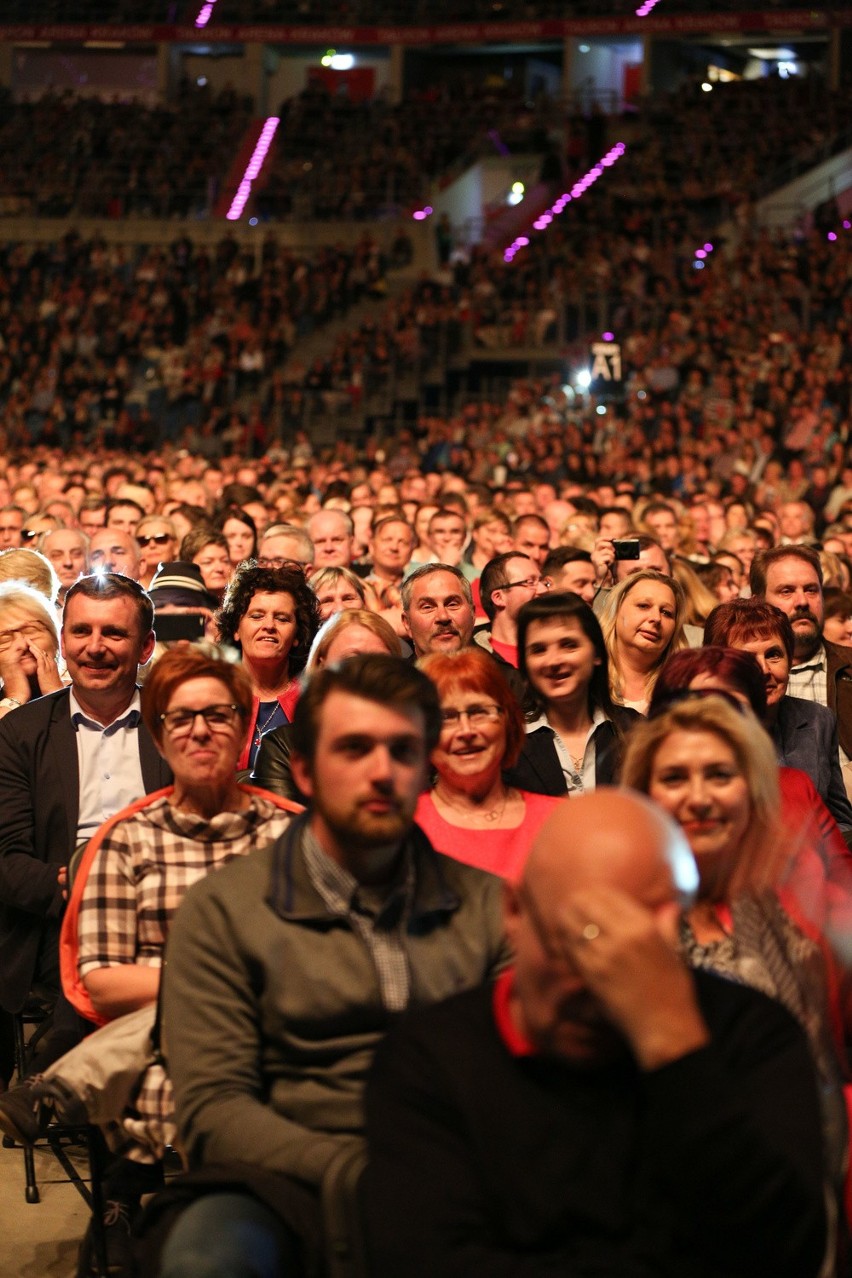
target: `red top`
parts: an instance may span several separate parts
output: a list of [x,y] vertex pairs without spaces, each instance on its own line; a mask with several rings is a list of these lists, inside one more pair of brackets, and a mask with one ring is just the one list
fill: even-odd
[[415,820],[421,827],[437,850],[460,861],[512,881],[519,879],[536,833],[555,806],[566,801],[564,796],[556,797],[521,791],[525,806],[524,818],[520,824],[513,828],[481,829],[472,830],[449,823],[440,815],[434,803],[431,792],[421,795],[415,814]]

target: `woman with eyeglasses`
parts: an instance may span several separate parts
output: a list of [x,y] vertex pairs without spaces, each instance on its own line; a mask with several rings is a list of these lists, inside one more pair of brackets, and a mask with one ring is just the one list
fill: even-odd
[[252,684],[253,704],[249,733],[239,762],[240,769],[253,768],[264,734],[291,721],[299,693],[298,677],[305,665],[319,623],[318,602],[301,571],[261,567],[253,560],[237,565],[216,618],[221,640],[239,649],[241,663]]
[[526,718],[526,736],[518,761],[506,774],[508,780],[523,789],[549,795],[580,794],[601,785],[613,784],[619,765],[625,734],[640,717],[634,710],[614,705],[610,694],[607,653],[600,625],[591,607],[572,591],[543,594],[523,605],[517,619],[519,669],[531,691]]
[[136,527],[135,536],[139,546],[140,564],[138,580],[147,590],[161,563],[175,560],[178,544],[177,530],[170,519],[161,515],[151,515],[143,518]]
[[[145,797],[105,824],[89,844],[77,873],[63,923],[61,953],[63,984],[78,1013],[100,1025],[154,1003],[158,996],[164,950],[173,917],[189,886],[210,872],[279,838],[298,806],[235,780],[252,713],[252,689],[242,668],[193,647],[168,651],[154,667],[142,692],[142,718],[174,775],[173,786]],[[148,1153],[159,1153],[173,1112],[170,1083],[159,1066],[149,1070],[124,1125],[125,1135],[144,1140]],[[108,1170],[105,1196],[131,1217],[138,1208],[141,1194],[156,1186],[157,1176],[150,1167],[139,1174],[121,1160]]]
[[42,594],[22,581],[0,582],[0,695],[0,718],[29,701],[63,688],[58,668],[59,637],[56,614]]
[[503,781],[503,770],[515,764],[524,738],[523,718],[518,704],[494,658],[474,646],[452,654],[430,654],[418,664],[437,687],[441,703],[443,728],[431,760],[435,775],[434,785],[419,801],[415,818],[439,851],[513,881],[519,877],[534,836],[559,799],[522,790]]
[[758,989],[782,1003],[801,1024],[807,1036],[820,1083],[827,1176],[835,1204],[840,1205],[847,1162],[848,1134],[839,1054],[843,1053],[842,1030],[837,1024],[839,1008],[829,1004],[828,956],[819,932],[801,913],[799,901],[785,888],[790,859],[790,842],[782,815],[777,764],[772,743],[750,708],[708,686],[683,691],[667,702],[660,696],[647,720],[631,731],[621,776],[622,784],[648,795],[679,823],[691,847],[700,872],[697,901],[681,920],[680,941],[687,963]]

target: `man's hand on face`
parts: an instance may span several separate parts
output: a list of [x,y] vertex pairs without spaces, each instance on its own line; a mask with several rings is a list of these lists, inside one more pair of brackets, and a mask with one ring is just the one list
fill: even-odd
[[561,911],[560,939],[577,970],[607,1017],[626,1038],[642,1070],[652,1070],[675,1060],[706,1044],[710,1037],[700,1011],[689,972],[676,950],[678,907],[673,901],[652,910],[611,886],[599,885],[576,891]]

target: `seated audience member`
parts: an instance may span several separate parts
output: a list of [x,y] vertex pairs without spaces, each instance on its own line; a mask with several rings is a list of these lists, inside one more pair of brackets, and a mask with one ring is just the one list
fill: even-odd
[[[105,818],[134,800],[168,783],[171,775],[139,718],[138,668],[149,660],[155,643],[151,602],[138,585],[120,574],[83,578],[70,589],[63,611],[61,641],[71,687],[30,699],[0,723],[0,998],[0,1006],[10,1013],[19,1013],[35,986],[48,1006],[56,999],[51,1036],[41,1046],[38,1068],[63,1054],[81,1036],[80,1020],[60,994],[58,954],[59,926],[65,904],[68,865],[77,847],[88,840]],[[41,618],[39,624],[45,653],[55,632],[49,618]],[[104,763],[110,775],[102,784]]]
[[363,1082],[376,1045],[400,1012],[486,980],[505,963],[497,879],[436,853],[412,820],[439,730],[438,697],[426,676],[399,659],[370,654],[315,673],[298,704],[294,726],[293,774],[312,804],[277,843],[232,864],[190,890],[172,926],[163,994],[164,1030],[181,1140],[192,1168],[207,1169],[206,1193],[188,1207],[167,1238],[161,1278],[184,1278],[195,1266],[215,1263],[216,1274],[315,1274],[321,1266],[320,1185],[332,1162],[358,1155],[362,1146]]
[[60,690],[63,686],[58,669],[59,637],[56,613],[42,594],[22,581],[0,582],[0,714],[1,718],[31,700]]
[[790,1012],[765,995],[702,971],[689,973],[675,947],[679,908],[690,901],[698,875],[675,823],[639,796],[604,790],[558,806],[537,837],[521,883],[505,893],[505,918],[515,964],[495,982],[408,1016],[378,1050],[367,1090],[368,1164],[365,1193],[375,1278],[432,1278],[436,1275],[670,1274],[690,1278],[816,1278],[825,1256],[827,1235],[818,1098],[805,1038]]
[[471,584],[457,566],[441,562],[422,565],[407,576],[400,590],[403,626],[418,659],[432,652],[454,652],[470,645],[474,628],[474,616]]
[[93,533],[89,541],[89,563],[91,572],[119,573],[138,582],[141,567],[140,550],[134,534],[115,528],[104,528]]
[[199,567],[205,588],[218,600],[222,599],[233,574],[233,570],[227,541],[223,534],[206,525],[200,525],[188,532],[181,541],[179,552],[179,559]]
[[562,546],[550,551],[542,567],[542,574],[551,581],[553,590],[558,592],[571,591],[577,594],[586,604],[592,605],[598,589],[598,578],[591,553],[573,546]]
[[[715,595],[694,566],[681,556],[675,556],[672,560],[672,576],[681,586],[685,597],[684,625],[703,628],[707,617],[719,601]],[[695,637],[700,644],[700,633]]]
[[666,705],[662,699],[648,722],[637,726],[627,745],[621,783],[648,794],[682,825],[696,857],[701,878],[697,902],[682,921],[681,941],[688,962],[753,986],[782,1002],[806,1030],[820,1085],[826,1165],[833,1193],[839,1198],[848,1162],[849,1135],[838,1054],[844,1055],[840,1008],[830,1006],[828,990],[837,988],[826,969],[820,934],[803,915],[796,897],[782,886],[790,874],[792,841],[782,827],[778,771],[769,738],[750,712],[734,708],[729,698],[706,685],[689,698]]
[[608,657],[600,626],[592,610],[577,594],[553,591],[524,604],[518,618],[519,669],[530,689],[525,740],[517,763],[506,772],[506,779],[524,790],[551,795],[578,794],[615,782],[626,732],[639,717],[635,711],[613,704],[609,686]]
[[366,580],[375,593],[381,610],[397,631],[401,634],[400,590],[414,547],[414,531],[404,518],[395,514],[389,514],[376,520],[371,527],[369,543],[371,560],[371,568]]
[[304,667],[319,622],[316,598],[299,570],[260,567],[255,561],[245,561],[236,568],[217,616],[221,640],[239,649],[241,662],[251,682],[254,698],[254,706],[249,730],[239,767],[253,768],[264,733],[291,721],[299,693],[298,676]]
[[600,616],[600,624],[608,652],[610,687],[614,702],[645,713],[658,675],[667,657],[684,646],[682,631],[685,604],[683,592],[676,580],[653,570],[643,569],[630,575],[611,590]]
[[490,872],[513,880],[519,876],[537,830],[555,803],[552,798],[518,789],[503,780],[503,771],[515,764],[524,738],[522,717],[518,703],[496,663],[482,650],[472,647],[449,655],[432,654],[419,664],[436,686],[441,704],[442,730],[431,760],[436,776],[433,787],[419,798],[415,819],[439,851]]
[[740,649],[755,655],[766,682],[766,713],[760,717],[774,743],[779,764],[807,773],[844,835],[852,836],[852,807],[847,797],[840,766],[835,715],[826,707],[787,693],[794,648],[794,635],[789,619],[780,609],[760,600],[748,599],[719,605],[708,617],[704,635],[706,645]]
[[231,565],[234,567],[248,559],[255,559],[258,547],[258,536],[256,524],[250,515],[238,505],[229,505],[219,512],[213,522],[214,528],[222,533],[227,543]]
[[62,528],[51,532],[43,534],[39,541],[38,549],[53,566],[60,580],[60,599],[64,600],[65,595],[74,582],[89,570],[89,539],[77,528]]
[[[164,638],[159,637],[153,660],[158,660],[170,642],[186,639],[197,641],[205,637],[211,643],[218,642],[219,632],[215,620],[219,600],[205,588],[200,568],[184,561],[161,562],[147,592],[155,608],[155,627]],[[183,618],[183,623],[178,621],[168,622],[166,617]]]
[[136,529],[135,536],[140,549],[140,560],[139,581],[148,589],[163,563],[174,561],[177,553],[178,545],[177,531],[173,522],[163,515],[150,515],[141,520]]
[[[383,618],[365,609],[352,609],[333,614],[320,628],[311,647],[303,674],[308,677],[324,665],[332,665],[354,656],[374,652],[400,657],[400,641]],[[258,785],[278,795],[305,804],[307,798],[297,788],[291,771],[292,724],[284,724],[264,734],[256,759],[251,779]]]
[[[783,881],[804,916],[822,931],[831,932],[833,941],[852,926],[852,861],[843,835],[807,773],[795,767],[782,766],[777,770],[781,801],[781,824],[787,843],[787,861]],[[766,693],[764,677],[754,654],[740,650],[708,646],[675,654],[665,665],[655,688],[650,711],[686,696],[699,696],[716,691],[750,707],[758,721],[763,722],[766,715]]]
[[824,601],[824,616],[823,633],[826,640],[835,645],[843,647],[852,647],[852,595],[846,591],[834,588],[826,588],[823,593]]
[[477,628],[474,634],[474,641],[491,653],[502,664],[516,670],[518,666],[517,637],[517,617],[523,604],[550,588],[550,579],[543,576],[538,565],[526,555],[514,551],[497,556],[486,565],[480,578],[480,591],[481,601],[489,622],[489,626]]
[[331,508],[324,508],[312,516],[307,523],[307,530],[314,547],[313,563],[315,572],[323,568],[334,567],[348,569],[355,556],[354,524],[348,514],[342,510]]
[[[190,884],[226,863],[277,839],[298,807],[236,784],[236,767],[251,717],[252,695],[248,679],[238,666],[187,647],[164,655],[151,673],[142,694],[142,717],[174,779],[173,786],[118,813],[94,837],[79,868],[63,926],[62,984],[77,1012],[100,1025],[157,1001],[165,941],[176,909]],[[127,1266],[130,1228],[141,1195],[158,1182],[154,1167],[137,1171],[123,1158],[116,1160],[105,1179],[107,1237],[111,1264]],[[162,1156],[161,1133],[172,1125],[171,1089],[160,1067],[151,1068],[123,1126],[125,1138],[146,1136],[147,1162]],[[18,1139],[33,1141],[51,1117],[41,1087],[31,1085],[0,1098],[0,1126]],[[62,1079],[61,1059],[49,1073]]]
[[504,513],[491,507],[482,507],[477,512],[473,520],[470,544],[467,549],[461,566],[470,580],[478,579],[484,567],[491,559],[512,549],[511,522]]
[[343,610],[363,608],[367,606],[366,590],[362,581],[349,569],[344,567],[331,566],[317,569],[311,576],[310,583],[318,602],[320,620],[324,622],[331,616]]
[[60,582],[57,574],[51,563],[40,552],[26,548],[13,548],[0,552],[0,582],[12,581],[24,583],[34,588],[52,604],[56,605],[60,588]]
[[550,530],[546,520],[539,514],[529,513],[515,519],[512,530],[514,551],[532,560],[540,572],[550,548]]
[[312,540],[305,529],[295,524],[277,523],[267,528],[258,549],[258,562],[262,567],[295,569],[297,566],[306,576],[310,574],[314,559],[314,548]]
[[789,689],[792,695],[827,706],[836,714],[842,763],[847,764],[852,756],[852,656],[849,649],[826,641],[823,636],[822,571],[817,553],[804,545],[778,546],[756,557],[751,567],[750,580],[752,596],[779,607],[790,619],[794,635],[793,663],[790,670]]

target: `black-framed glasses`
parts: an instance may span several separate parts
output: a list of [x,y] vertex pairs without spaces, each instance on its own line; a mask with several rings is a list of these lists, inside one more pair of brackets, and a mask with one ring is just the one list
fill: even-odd
[[503,712],[503,708],[494,703],[472,705],[463,709],[450,707],[441,710],[441,720],[444,728],[456,728],[464,719],[470,727],[478,727],[498,719]]
[[504,590],[519,587],[524,587],[528,589],[534,589],[540,585],[546,590],[551,590],[553,583],[551,577],[529,577],[527,578],[513,582],[508,582],[501,586],[494,588]]
[[140,547],[146,547],[151,545],[155,545],[159,547],[165,546],[168,542],[172,540],[171,534],[165,533],[153,535],[137,535],[136,539]]
[[239,718],[243,717],[245,713],[242,707],[232,704],[216,704],[198,709],[182,708],[162,713],[159,717],[165,728],[173,738],[189,734],[193,728],[197,717],[201,716],[209,729],[213,732],[223,733],[231,729]]
[[280,557],[258,557],[257,562],[260,567],[279,570],[281,569],[300,572],[304,574],[307,565],[293,559]]

